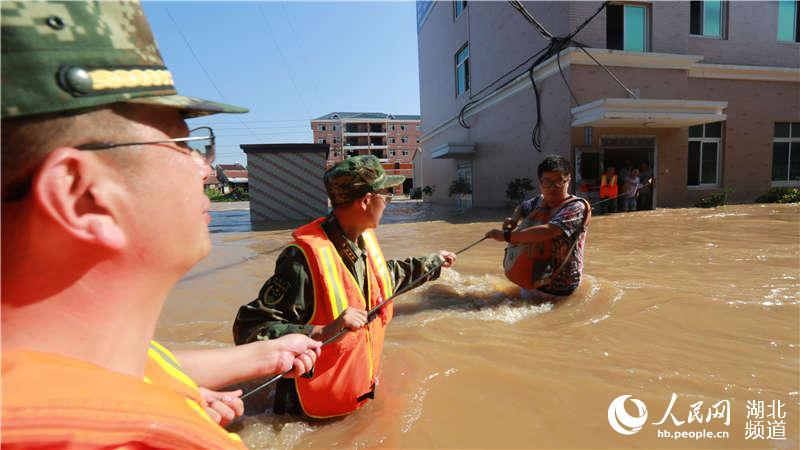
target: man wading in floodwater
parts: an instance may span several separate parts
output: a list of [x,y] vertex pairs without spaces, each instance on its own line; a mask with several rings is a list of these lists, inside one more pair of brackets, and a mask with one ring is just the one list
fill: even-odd
[[[386,206],[392,198],[391,188],[402,183],[405,177],[386,175],[378,159],[371,155],[348,158],[329,169],[324,176],[324,183],[333,207],[332,213],[293,231],[294,242],[285,249],[277,260],[275,273],[263,286],[256,300],[240,308],[233,327],[234,339],[237,344],[276,338],[286,333],[304,333],[317,340],[325,341],[344,328],[352,330],[323,348],[312,376],[280,381],[276,389],[274,408],[276,413],[304,414],[312,418],[328,418],[351,413],[373,398],[379,369],[385,329],[393,314],[392,302],[382,308],[375,319],[368,323],[367,311],[401,290],[438,265],[449,268],[457,258],[454,253],[443,251],[420,258],[385,261],[373,231],[378,225]],[[427,280],[438,278],[441,269],[436,269]]]
[[530,300],[545,301],[572,294],[579,286],[583,265],[584,244],[586,237],[586,224],[591,213],[591,208],[587,201],[569,194],[568,190],[571,179],[571,166],[568,160],[558,155],[548,155],[540,164],[537,169],[541,195],[523,202],[516,207],[512,215],[504,221],[502,230],[494,229],[486,233],[486,237],[509,243],[503,264],[507,277],[521,287],[521,298]]

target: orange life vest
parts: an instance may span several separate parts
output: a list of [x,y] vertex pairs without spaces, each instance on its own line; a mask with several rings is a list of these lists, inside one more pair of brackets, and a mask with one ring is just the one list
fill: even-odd
[[[313,378],[297,377],[295,383],[301,406],[305,414],[314,418],[328,418],[347,414],[361,407],[372,394],[379,369],[386,324],[392,319],[393,307],[390,302],[381,311],[378,317],[363,328],[346,333],[339,339],[323,348],[314,368]],[[294,231],[294,244],[302,250],[308,263],[314,287],[315,301],[313,314],[308,324],[315,325],[329,325],[349,306],[370,309],[391,296],[393,288],[389,270],[374,233],[370,229],[362,234],[367,251],[367,270],[368,298],[365,299],[361,288],[343,262],[336,249],[325,234],[321,226],[325,218],[321,218]]]
[[[553,276],[563,269],[563,265],[569,258],[572,248],[568,254],[567,259],[557,266],[552,251],[552,239],[542,242],[519,244],[509,244],[506,249],[503,262],[505,274],[508,279],[521,287],[529,290],[547,287],[551,282]],[[519,230],[548,223],[551,217],[571,203],[578,201],[584,203],[585,213],[582,228],[585,228],[591,213],[591,207],[585,199],[571,196],[552,210],[540,207],[543,200],[541,196],[535,200],[533,211],[527,216],[519,226]],[[575,246],[580,239],[581,232],[575,238]]]
[[238,435],[227,432],[213,421],[200,406],[202,401],[196,386],[181,370],[171,353],[156,343],[151,343],[144,378],[139,378],[112,371],[90,363],[61,355],[23,350],[4,351],[2,358],[2,434],[4,446],[48,448],[65,446],[71,448],[137,448],[136,444],[158,448],[195,448],[246,449]]
[[613,175],[610,180],[607,179],[607,175],[603,174],[601,178],[600,192],[599,193],[600,198],[613,198],[618,196],[618,186],[617,182],[618,178],[616,174]]

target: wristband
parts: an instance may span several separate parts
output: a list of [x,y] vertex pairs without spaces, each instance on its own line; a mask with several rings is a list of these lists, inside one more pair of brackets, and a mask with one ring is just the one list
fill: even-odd
[[511,242],[511,234],[512,230],[510,229],[505,229],[503,232],[504,240],[509,243]]

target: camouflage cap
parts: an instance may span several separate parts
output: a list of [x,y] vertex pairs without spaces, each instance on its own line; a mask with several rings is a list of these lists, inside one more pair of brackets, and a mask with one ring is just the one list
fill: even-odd
[[90,108],[117,102],[131,102],[166,106],[179,109],[187,118],[223,112],[238,113],[248,112],[245,108],[177,95],[170,72],[165,67],[146,18],[139,3],[130,1],[56,2],[2,1],[2,75],[0,85],[2,89],[2,118],[18,117]]
[[333,205],[343,204],[359,198],[367,193],[399,185],[406,179],[401,175],[386,175],[380,161],[374,155],[362,155],[348,158],[327,170],[324,175],[324,182],[329,197]]

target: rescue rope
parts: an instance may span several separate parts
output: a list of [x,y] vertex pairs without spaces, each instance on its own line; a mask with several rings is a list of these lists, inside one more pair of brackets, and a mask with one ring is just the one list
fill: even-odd
[[[367,314],[367,319],[365,326],[377,317],[380,310],[397,297],[410,291],[420,286],[422,282],[427,281],[429,276],[442,267],[445,261],[442,257],[441,261],[435,264],[426,272],[412,281],[406,288],[399,290],[388,298],[369,310]],[[269,386],[293,371],[293,367],[284,372],[276,375],[257,387],[241,396],[242,400],[263,389]],[[335,341],[343,335],[351,330],[347,328],[343,328],[322,343],[323,347]],[[485,236],[458,251],[454,253],[458,255],[472,248],[488,238]]]

